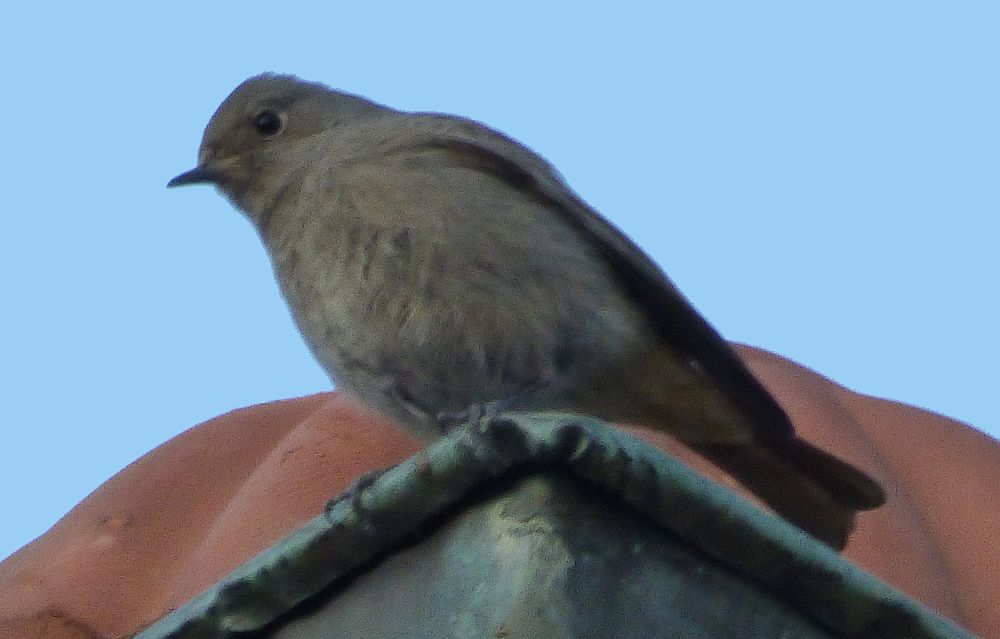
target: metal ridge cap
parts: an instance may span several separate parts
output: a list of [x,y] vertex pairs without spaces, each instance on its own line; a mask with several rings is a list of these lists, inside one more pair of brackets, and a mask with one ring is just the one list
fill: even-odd
[[297,606],[406,538],[490,480],[526,467],[561,468],[617,497],[719,563],[764,585],[821,625],[845,637],[904,636],[914,639],[975,639],[973,635],[868,574],[793,525],[762,510],[726,488],[702,476],[669,455],[592,417],[562,413],[508,413],[461,427],[419,453],[331,502],[323,513],[244,564],[203,593],[134,636],[138,639],[192,639],[225,637],[264,628]]

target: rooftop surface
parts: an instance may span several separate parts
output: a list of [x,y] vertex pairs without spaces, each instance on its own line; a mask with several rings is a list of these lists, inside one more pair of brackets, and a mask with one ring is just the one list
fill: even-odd
[[[232,573],[216,585],[136,636],[141,639],[189,639],[277,632],[277,627],[314,610],[317,599],[342,596],[332,589],[353,579],[402,547],[416,543],[445,518],[453,517],[489,495],[483,489],[513,479],[556,472],[571,478],[585,495],[610,499],[624,509],[636,511],[666,536],[693,548],[706,564],[716,564],[765,590],[827,634],[814,636],[865,637],[957,638],[974,636],[876,579],[785,521],[766,513],[725,488],[706,479],[654,447],[587,417],[557,414],[510,414],[460,429],[329,506],[328,510]],[[457,610],[440,610],[440,624],[452,623]]]

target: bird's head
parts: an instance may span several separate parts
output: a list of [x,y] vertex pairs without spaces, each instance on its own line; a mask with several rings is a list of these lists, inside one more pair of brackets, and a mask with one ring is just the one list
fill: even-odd
[[362,98],[332,90],[324,85],[304,81],[293,76],[267,73],[253,77],[240,84],[220,105],[207,126],[199,150],[197,167],[169,180],[168,187],[205,183],[214,184],[253,219],[262,207],[273,201],[292,173],[312,159],[317,146],[313,141],[317,135],[336,128],[341,122],[379,111],[383,108]]

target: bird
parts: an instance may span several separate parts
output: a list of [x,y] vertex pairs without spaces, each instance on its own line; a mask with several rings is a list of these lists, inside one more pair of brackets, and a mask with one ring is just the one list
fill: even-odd
[[580,198],[545,159],[519,142],[475,120],[448,114],[403,111],[296,76],[266,73],[245,80],[220,104],[203,133],[196,167],[173,178],[167,185],[212,184],[253,224],[272,263],[276,281],[308,348],[337,387],[429,442],[443,436],[466,416],[484,410],[567,411],[664,431],[731,475],[777,514],[838,551],[845,546],[858,512],[883,505],[886,496],[878,482],[861,470],[798,437],[786,412],[748,369],[727,341],[701,316],[656,263],[626,235]]

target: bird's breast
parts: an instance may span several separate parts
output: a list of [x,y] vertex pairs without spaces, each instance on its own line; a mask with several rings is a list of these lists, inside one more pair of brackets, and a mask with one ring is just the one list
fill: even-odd
[[[322,220],[304,220],[295,226],[299,235],[271,248],[277,278],[297,325],[316,358],[338,385],[350,389],[371,404],[384,408],[387,393],[414,397],[432,413],[462,410],[471,404],[506,397],[541,379],[572,385],[573,379],[634,349],[641,333],[637,311],[617,297],[619,291],[589,255],[568,255],[565,245],[555,257],[542,250],[525,250],[525,237],[505,245],[496,233],[447,233],[401,222],[395,225],[375,224],[357,217],[332,226]],[[561,392],[556,383],[551,392]]]

